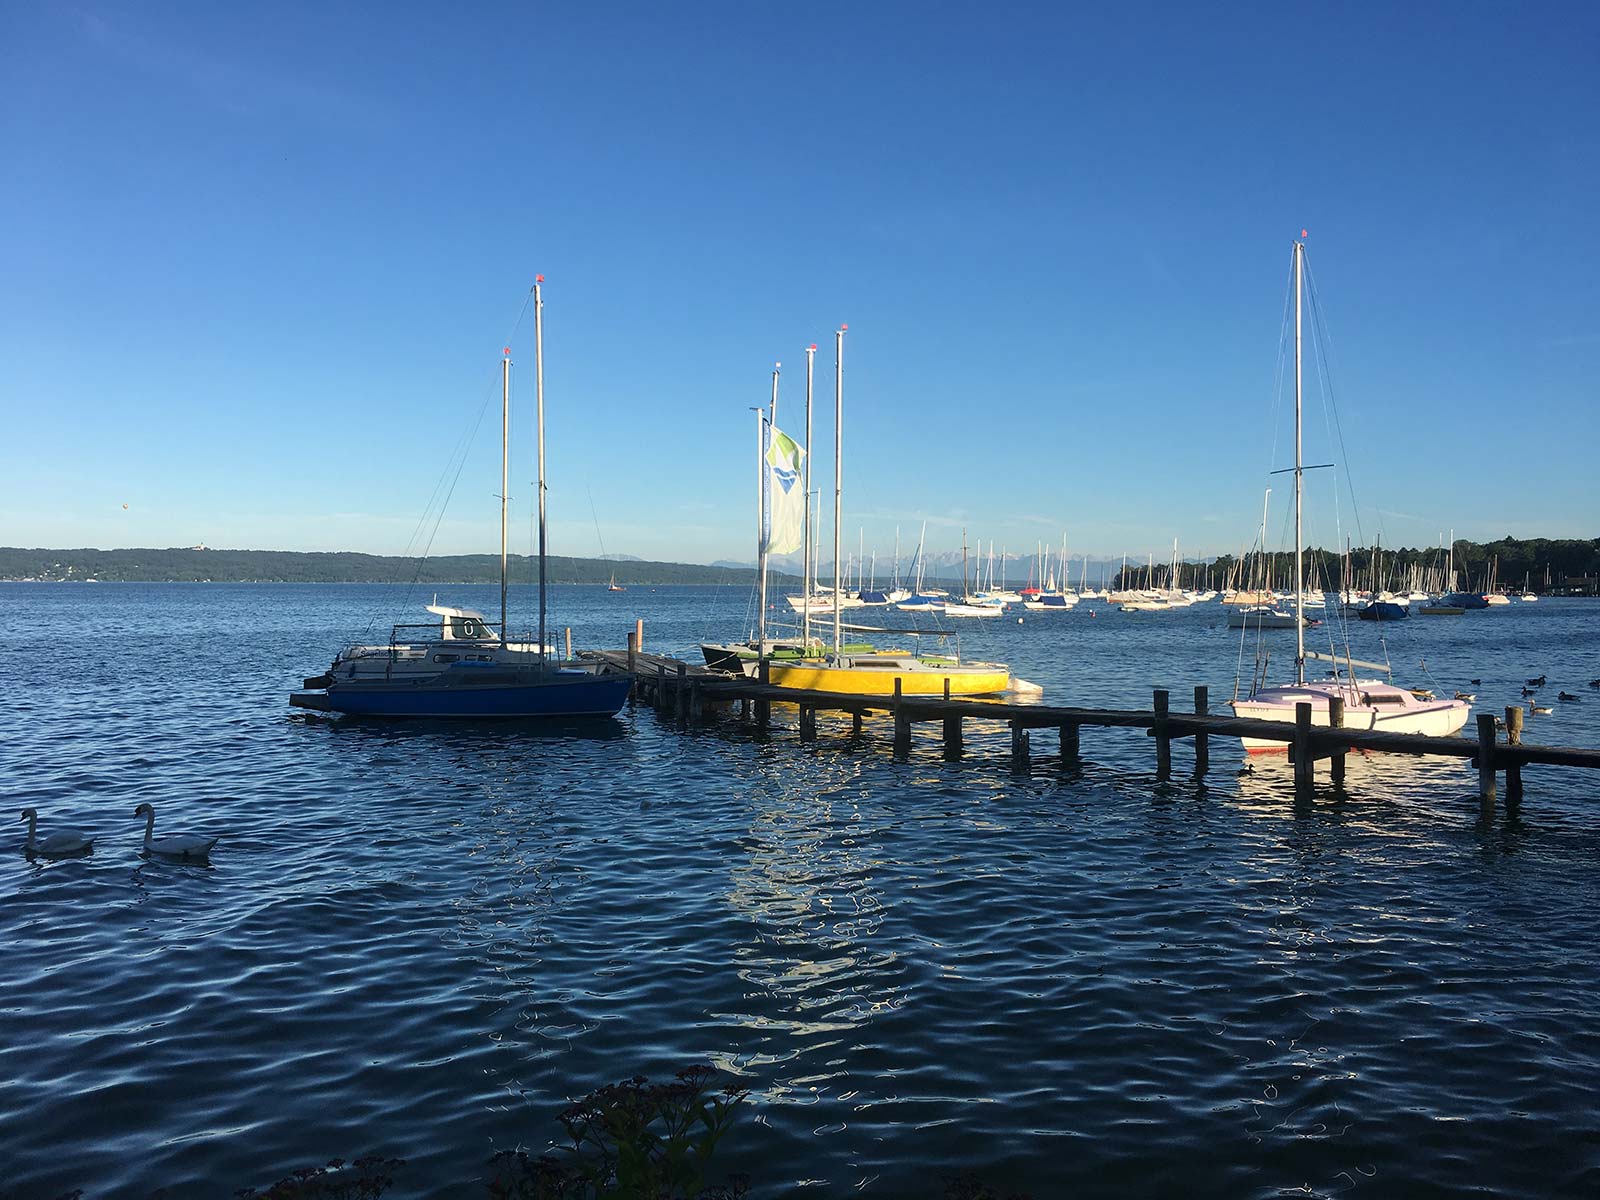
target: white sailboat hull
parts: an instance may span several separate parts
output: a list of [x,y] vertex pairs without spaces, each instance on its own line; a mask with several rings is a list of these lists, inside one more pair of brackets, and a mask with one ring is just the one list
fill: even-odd
[[[1230,702],[1236,716],[1294,725],[1297,703],[1310,702],[1313,726],[1329,727],[1328,699],[1337,695],[1345,700],[1344,727],[1442,737],[1455,735],[1465,724],[1471,713],[1471,703],[1458,700],[1425,700],[1396,686],[1367,680],[1353,686],[1345,682],[1324,681],[1264,689],[1249,699]],[[1244,748],[1251,752],[1285,750],[1287,741],[1242,737]]]

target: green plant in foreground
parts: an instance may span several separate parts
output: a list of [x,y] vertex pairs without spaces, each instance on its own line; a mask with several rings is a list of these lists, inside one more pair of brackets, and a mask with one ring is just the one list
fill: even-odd
[[404,1160],[369,1156],[349,1162],[334,1158],[326,1166],[300,1169],[262,1190],[247,1188],[235,1192],[236,1200],[375,1200],[391,1187],[393,1172],[404,1165]]
[[711,1158],[748,1091],[734,1087],[712,1088],[713,1071],[698,1065],[679,1072],[670,1083],[653,1084],[641,1076],[599,1088],[564,1111],[559,1119],[571,1143],[560,1157],[545,1154],[535,1159],[520,1151],[501,1152],[491,1162],[490,1196],[497,1200],[597,1200],[604,1198],[636,1200],[734,1200],[747,1194],[748,1181],[739,1176],[717,1186],[707,1182]]

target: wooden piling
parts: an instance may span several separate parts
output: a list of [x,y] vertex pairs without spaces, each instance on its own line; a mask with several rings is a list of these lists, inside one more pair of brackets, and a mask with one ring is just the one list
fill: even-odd
[[666,668],[664,663],[657,663],[656,689],[654,697],[654,706],[659,710],[665,708],[667,700],[666,683]]
[[894,687],[892,703],[892,712],[894,728],[893,739],[893,754],[896,759],[903,759],[909,756],[911,736],[909,715],[902,707],[902,678],[897,676],[894,681]]
[[1168,730],[1167,720],[1169,709],[1169,692],[1163,688],[1154,691],[1154,704],[1155,722],[1152,728],[1156,740],[1157,756],[1157,780],[1165,780],[1170,777],[1171,765],[1171,739]]
[[799,737],[802,742],[814,742],[817,736],[816,721],[816,710],[814,706],[802,704],[799,708]]
[[862,712],[857,711],[852,714],[852,736],[859,736],[863,731],[864,721]]
[[[1504,767],[1506,775],[1506,795],[1508,812],[1514,812],[1520,804],[1522,797],[1522,765],[1520,760],[1512,759],[1508,759]],[[1524,713],[1523,707],[1519,705],[1505,707],[1505,719],[1508,745],[1517,746],[1521,744]]]
[[687,729],[689,719],[687,685],[687,664],[680,661],[677,665],[677,672],[674,690],[674,712],[680,729]]
[[573,657],[573,647],[572,630],[570,626],[565,628],[565,659],[570,662]]
[[1294,766],[1294,788],[1296,800],[1310,800],[1314,793],[1314,757],[1311,743],[1312,711],[1310,702],[1298,702],[1295,706],[1295,728],[1293,744]]
[[692,724],[700,724],[703,720],[703,699],[700,680],[696,679],[690,683],[689,704],[689,718]]
[[[1198,730],[1194,735],[1195,765],[1195,775],[1200,778],[1205,775],[1209,766],[1209,753],[1208,734]],[[1194,711],[1196,715],[1208,715],[1208,687],[1201,685],[1194,688]]]
[[1029,732],[1020,721],[1013,719],[1011,723],[1012,748],[1011,755],[1011,767],[1014,773],[1027,774],[1031,767]]
[[[764,698],[758,698],[755,703],[755,714],[758,731],[763,734],[767,733],[770,727],[770,701]],[[758,682],[764,686],[770,686],[770,661],[764,657],[758,659]]]
[[[1330,775],[1332,784],[1336,790],[1343,788],[1345,780],[1346,759],[1347,749],[1341,746],[1330,749]],[[1342,697],[1335,695],[1329,697],[1329,728],[1344,728],[1344,701]]]
[[627,669],[630,680],[629,701],[633,702],[637,699],[638,687],[638,633],[630,630],[627,637]]
[[[963,752],[963,739],[962,718],[958,715],[948,715],[943,718],[943,733],[944,757],[948,760],[960,759]],[[948,689],[948,680],[945,685]]]
[[1493,816],[1497,798],[1497,785],[1495,772],[1496,744],[1495,717],[1488,712],[1477,716],[1478,742],[1477,760],[1479,773],[1479,793],[1481,814],[1485,819]]
[[1060,746],[1060,756],[1059,767],[1063,770],[1069,770],[1078,766],[1080,761],[1080,742],[1079,725],[1075,723],[1064,723],[1059,726]]

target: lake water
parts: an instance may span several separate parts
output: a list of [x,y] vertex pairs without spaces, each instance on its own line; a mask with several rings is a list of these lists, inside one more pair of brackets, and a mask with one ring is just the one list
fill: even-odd
[[[937,1196],[943,1171],[965,1170],[1036,1196],[1600,1195],[1599,781],[1582,772],[1529,768],[1522,819],[1480,823],[1472,769],[1456,761],[1350,761],[1348,798],[1295,806],[1281,758],[1242,775],[1238,744],[1214,738],[1211,775],[1198,786],[1180,744],[1171,785],[1156,784],[1151,740],[1135,732],[1084,730],[1082,774],[1060,778],[1049,733],[1036,733],[1031,777],[1007,772],[1008,735],[969,731],[967,758],[944,763],[933,727],[919,729],[909,763],[891,762],[886,722],[870,721],[862,745],[824,715],[818,743],[801,746],[786,716],[765,744],[730,723],[681,734],[644,707],[587,727],[357,723],[289,710],[286,694],[345,643],[417,617],[428,595],[367,586],[0,585],[0,779],[7,810],[100,831],[92,858],[29,863],[15,823],[0,868],[0,1188],[28,1198],[80,1186],[88,1196],[222,1196],[328,1158],[378,1152],[408,1159],[391,1196],[471,1195],[495,1150],[550,1144],[564,1103],[601,1083],[709,1061],[752,1090],[718,1162],[754,1176],[756,1196]],[[1600,605],[1550,601],[1352,631],[1352,655],[1393,659],[1402,682],[1471,690],[1497,713],[1542,672],[1555,713],[1528,717],[1527,740],[1594,746],[1600,732]],[[1215,603],[1178,614],[1125,614],[1077,611],[963,625],[963,651],[1006,660],[1055,702],[1148,707],[1152,687],[1170,687],[1176,708],[1203,682],[1220,706],[1252,658]],[[688,653],[702,636],[732,637],[749,618],[744,588],[554,590],[554,627],[572,626],[578,645],[620,647],[637,615],[650,650]],[[210,869],[141,861],[138,802],[155,804],[160,828],[221,834]],[[441,601],[498,607],[493,587],[438,589]],[[1276,635],[1274,664],[1292,664],[1292,633]]]

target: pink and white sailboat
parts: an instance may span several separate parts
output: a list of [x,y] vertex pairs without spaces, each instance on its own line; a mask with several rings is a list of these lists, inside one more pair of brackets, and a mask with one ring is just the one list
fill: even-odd
[[[1313,725],[1329,725],[1329,699],[1343,699],[1345,727],[1445,736],[1453,735],[1464,726],[1471,712],[1471,702],[1455,699],[1441,700],[1376,679],[1358,679],[1356,667],[1388,673],[1389,667],[1337,655],[1308,652],[1305,647],[1303,546],[1302,361],[1302,291],[1304,243],[1296,240],[1293,250],[1295,293],[1295,598],[1296,658],[1294,683],[1254,689],[1249,698],[1230,701],[1236,716],[1293,723],[1298,703],[1310,703]],[[1327,679],[1306,680],[1307,658],[1333,664]],[[1252,752],[1286,749],[1284,743],[1243,737],[1244,748]]]

